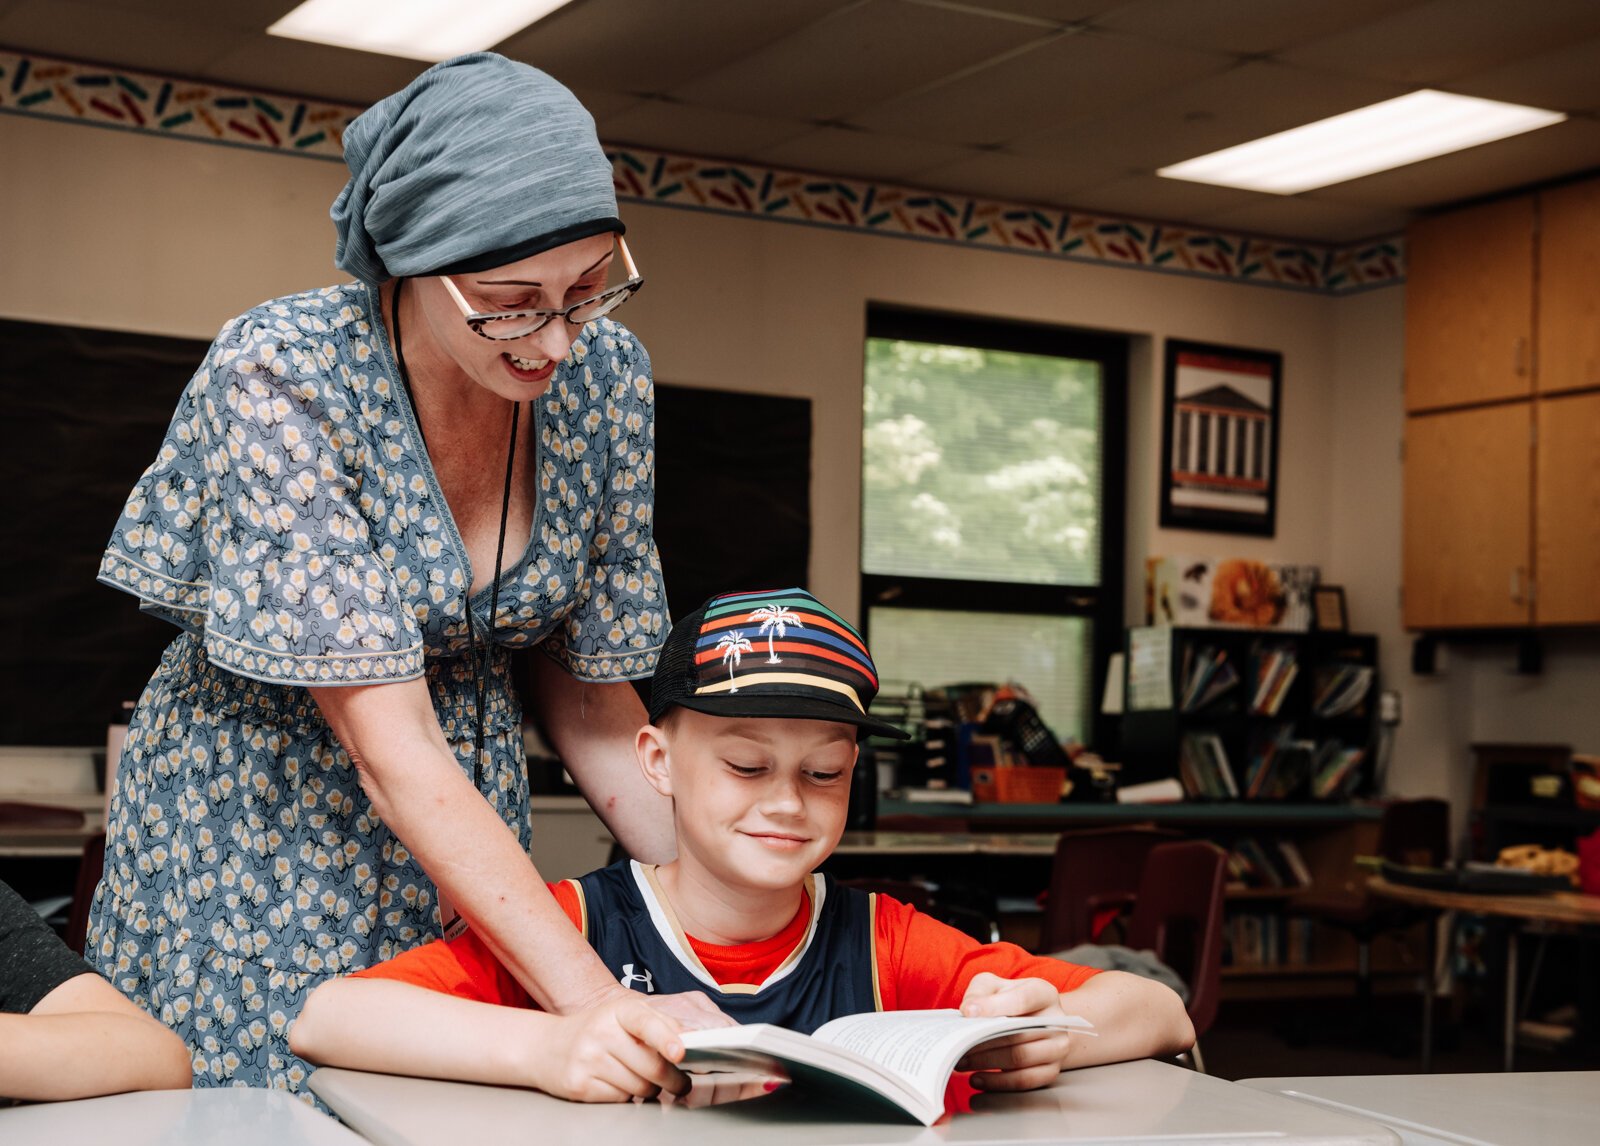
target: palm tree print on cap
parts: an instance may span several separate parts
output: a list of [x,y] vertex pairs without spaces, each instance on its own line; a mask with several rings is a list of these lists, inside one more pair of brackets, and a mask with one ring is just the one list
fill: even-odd
[[785,636],[789,625],[799,628],[805,627],[799,615],[785,605],[766,605],[752,611],[751,619],[761,618],[759,633],[768,635],[769,655],[768,664],[778,664],[782,661],[775,653],[774,640]]
[[740,664],[742,653],[753,650],[752,643],[738,629],[722,634],[717,644],[718,650],[722,652],[722,660],[725,665],[731,658],[732,664],[729,670],[730,693],[739,691],[734,682],[734,672]]

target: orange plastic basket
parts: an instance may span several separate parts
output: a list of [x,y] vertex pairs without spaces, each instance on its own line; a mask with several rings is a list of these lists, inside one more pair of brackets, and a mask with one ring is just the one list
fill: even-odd
[[1066,776],[1066,769],[1047,767],[1002,767],[990,769],[974,769],[973,790],[975,801],[991,803],[1055,803],[1059,801]]

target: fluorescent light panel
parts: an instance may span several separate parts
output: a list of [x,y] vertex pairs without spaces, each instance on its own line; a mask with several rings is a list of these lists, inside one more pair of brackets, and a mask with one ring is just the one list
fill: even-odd
[[1159,169],[1159,176],[1284,195],[1291,195],[1428,159],[1548,126],[1567,119],[1563,113],[1425,89]]
[[268,34],[424,61],[436,62],[469,52],[487,49],[570,2],[566,0],[365,0],[306,0],[267,29]]

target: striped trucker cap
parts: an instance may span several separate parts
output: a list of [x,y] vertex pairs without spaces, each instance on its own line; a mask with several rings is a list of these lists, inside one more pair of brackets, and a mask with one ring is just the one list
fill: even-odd
[[674,705],[717,716],[815,719],[852,724],[873,733],[903,739],[908,735],[899,727],[869,715],[869,707],[878,690],[878,674],[866,645],[856,629],[803,589],[790,589],[719,594],[675,624],[658,660],[651,687],[650,718],[655,723]]

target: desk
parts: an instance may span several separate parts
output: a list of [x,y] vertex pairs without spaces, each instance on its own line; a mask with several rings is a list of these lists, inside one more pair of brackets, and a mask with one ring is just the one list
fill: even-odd
[[1586,1146],[1594,1141],[1600,1118],[1600,1072],[1552,1072],[1487,1075],[1381,1076],[1256,1079],[1244,1081],[1239,1085],[1297,1099],[1317,1106],[1380,1121],[1398,1133],[1404,1146],[1445,1146],[1450,1143],[1477,1146],[1521,1146],[1527,1142],[1545,1146]]
[[311,1090],[376,1146],[437,1146],[439,1142],[643,1143],[706,1146],[788,1146],[796,1142],[826,1146],[885,1146],[889,1144],[1014,1143],[1215,1142],[1268,1137],[1279,1146],[1398,1146],[1394,1133],[1371,1121],[1250,1089],[1166,1063],[1147,1060],[1067,1072],[1051,1088],[1020,1094],[979,1096],[972,1109],[929,1128],[908,1124],[856,1121],[817,1102],[813,1091],[803,1097],[789,1092],[697,1111],[654,1103],[588,1106],[564,1102],[536,1092],[323,1068],[310,1077]]
[[989,831],[1025,826],[1035,831],[1152,822],[1165,826],[1194,828],[1225,827],[1243,832],[1283,826],[1320,827],[1369,822],[1375,824],[1382,818],[1382,807],[1375,804],[1328,804],[1261,801],[1188,802],[1144,804],[1090,803],[1019,804],[999,803],[949,804],[915,802],[880,794],[876,808],[876,815],[912,815],[964,821]]
[[[1392,883],[1379,876],[1370,878],[1366,887],[1371,894],[1402,903],[1446,911],[1485,915],[1549,926],[1600,926],[1600,898],[1571,892],[1558,892],[1528,895],[1495,895],[1427,889]],[[1510,1072],[1514,1065],[1517,1020],[1516,1011],[1518,944],[1520,927],[1508,932],[1507,944],[1504,1051],[1503,1069]],[[1433,989],[1430,970],[1428,989],[1430,1001]]]
[[920,855],[972,855],[1053,858],[1060,833],[1004,833],[988,834],[876,831],[846,831],[832,854],[913,856]]
[[306,1103],[281,1091],[256,1088],[220,1088],[188,1091],[154,1091],[0,1109],[0,1141],[7,1146],[76,1146],[81,1143],[113,1143],[117,1146],[263,1146],[367,1146],[360,1137]]

